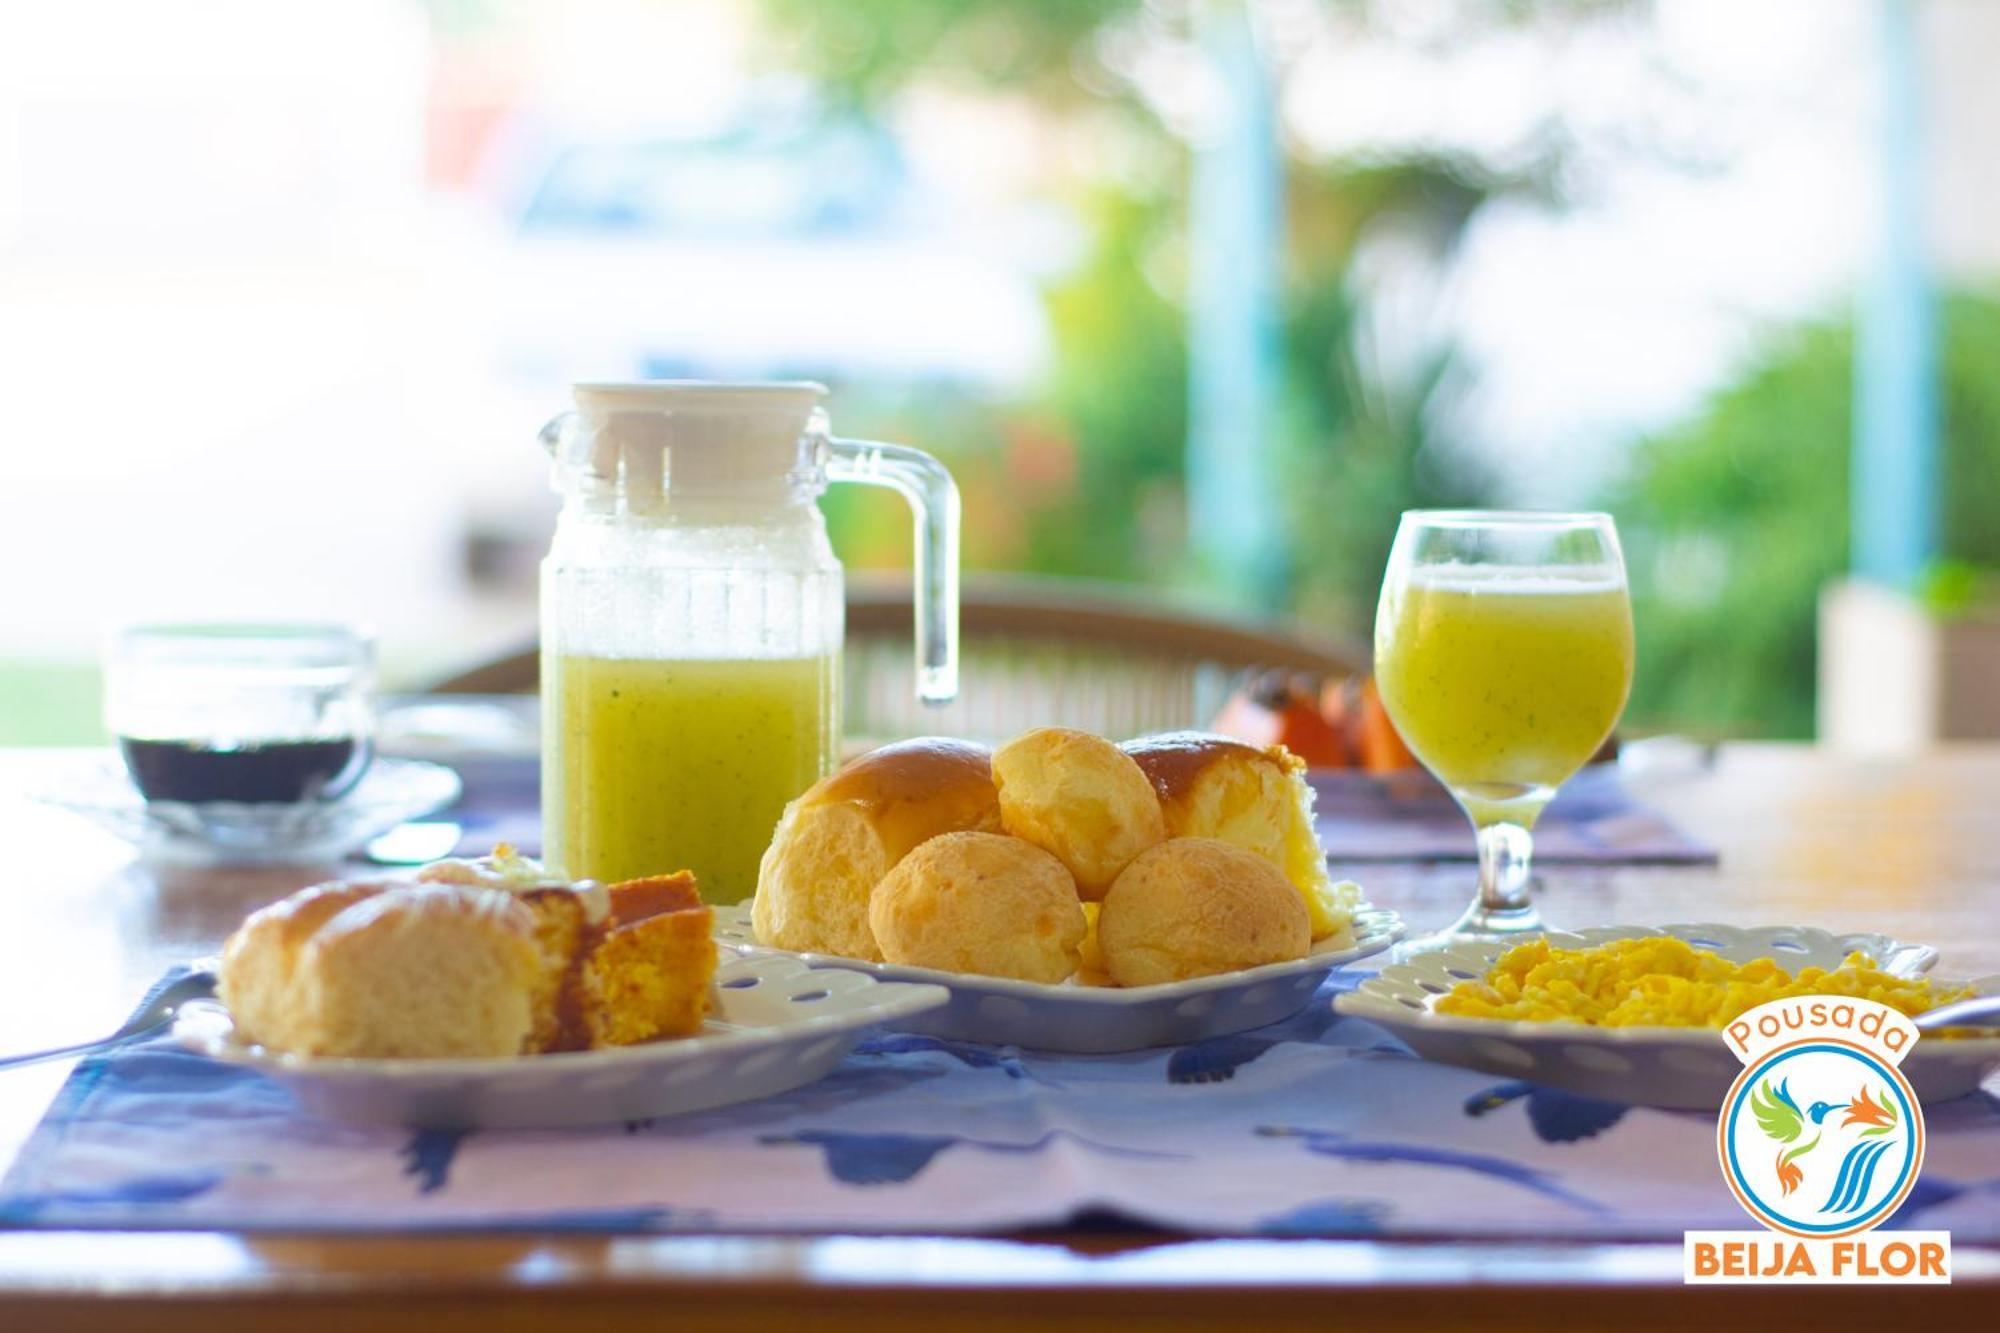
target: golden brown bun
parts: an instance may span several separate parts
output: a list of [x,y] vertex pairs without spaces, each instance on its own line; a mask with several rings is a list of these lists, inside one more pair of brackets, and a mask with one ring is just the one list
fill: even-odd
[[762,861],[752,917],[757,940],[766,946],[879,961],[882,957],[869,925],[869,897],[880,880],[915,847],[940,834],[962,831],[999,831],[1000,815],[987,748],[955,740],[924,738],[881,747],[828,776],[787,806]]
[[218,992],[247,1037],[275,1048],[309,1055],[343,1057],[493,1057],[519,1054],[530,1033],[532,992],[538,971],[534,914],[505,893],[455,886],[407,885],[340,885],[306,891],[252,916],[225,946]]
[[1290,883],[1263,857],[1226,842],[1205,838],[1174,838],[1143,852],[1118,878],[1104,900],[1098,922],[1098,942],[1108,974],[1120,986],[1139,986],[1179,981],[1304,957],[1311,945],[1310,928],[1304,902]]
[[1076,972],[1086,923],[1071,875],[1053,855],[1019,839],[993,833],[961,832],[932,838],[903,859],[878,885],[871,898],[870,923],[887,962],[1046,983],[1058,983]]
[[1091,734],[1062,728],[1041,728],[1018,737],[992,755],[992,772],[999,791],[1000,820],[1005,831],[1053,853],[1070,871],[1083,898],[1097,901],[1134,857],[1166,836],[1160,804],[1147,778],[1132,759],[1108,741]]
[[1220,839],[1260,855],[1280,870],[1300,893],[1307,908],[1315,941],[1335,935],[1348,926],[1351,905],[1335,887],[1312,823],[1313,792],[1305,777],[1305,764],[1281,745],[1262,749],[1226,737],[1187,731],[1142,738],[1122,746],[1145,774],[1159,798],[1168,838],[1201,837]]

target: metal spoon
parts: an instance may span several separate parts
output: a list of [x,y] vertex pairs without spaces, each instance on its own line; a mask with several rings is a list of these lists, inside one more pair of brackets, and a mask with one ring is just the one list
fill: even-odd
[[164,989],[141,1011],[116,1032],[95,1040],[13,1056],[0,1056],[0,1070],[94,1052],[155,1035],[169,1026],[182,1006],[192,1001],[215,996],[219,960],[211,958],[197,961],[190,972]]
[[1975,1027],[2000,1026],[2000,994],[1976,996],[1928,1011],[1915,1017],[1915,1026],[1921,1031],[1933,1031],[1943,1028],[1966,1026]]

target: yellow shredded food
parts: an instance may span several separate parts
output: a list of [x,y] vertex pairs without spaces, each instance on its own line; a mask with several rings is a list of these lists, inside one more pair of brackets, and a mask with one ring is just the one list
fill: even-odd
[[1769,957],[1739,965],[1671,937],[1646,937],[1572,950],[1551,947],[1545,938],[1518,945],[1500,957],[1484,978],[1466,981],[1437,998],[1437,1013],[1508,1020],[1563,1021],[1610,1027],[1637,1025],[1721,1028],[1741,1013],[1767,1001],[1812,996],[1836,996],[1876,1000],[1911,1016],[1973,994],[1973,988],[1891,976],[1860,952],[1851,953],[1836,970],[1808,966],[1794,976]]

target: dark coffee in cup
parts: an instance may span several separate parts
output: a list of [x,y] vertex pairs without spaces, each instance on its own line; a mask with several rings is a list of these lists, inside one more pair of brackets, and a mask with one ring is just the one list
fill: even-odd
[[183,802],[294,803],[338,798],[350,790],[368,764],[370,746],[353,737],[271,741],[222,746],[210,742],[120,737],[119,746],[134,783],[147,800]]
[[106,660],[105,722],[117,741],[132,782],[147,801],[201,805],[211,803],[293,805],[341,799],[359,782],[372,757],[373,640],[350,626],[316,624],[222,623],[130,626],[115,636]]

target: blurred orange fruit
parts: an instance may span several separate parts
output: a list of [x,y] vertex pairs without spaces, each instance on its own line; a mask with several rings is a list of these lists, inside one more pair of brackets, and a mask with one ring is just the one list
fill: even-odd
[[1374,679],[1368,676],[1360,684],[1360,707],[1354,723],[1355,746],[1364,769],[1374,773],[1394,772],[1417,767],[1417,761],[1400,736],[1381,701]]

